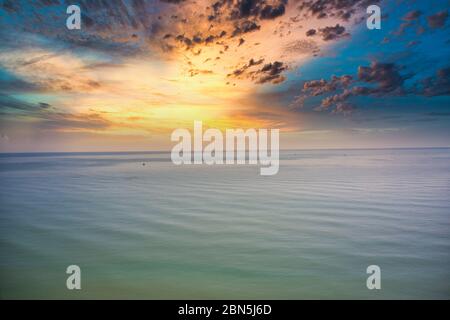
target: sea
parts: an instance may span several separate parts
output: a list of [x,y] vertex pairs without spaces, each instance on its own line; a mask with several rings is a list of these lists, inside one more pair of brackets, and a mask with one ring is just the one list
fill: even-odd
[[[450,299],[450,148],[409,149],[289,150],[281,151],[279,173],[272,176],[261,176],[259,165],[173,165],[168,152],[100,153],[40,153],[0,154],[0,299]],[[67,268],[72,265],[79,266],[81,290],[69,290]],[[368,289],[368,266],[379,266],[380,289]]]

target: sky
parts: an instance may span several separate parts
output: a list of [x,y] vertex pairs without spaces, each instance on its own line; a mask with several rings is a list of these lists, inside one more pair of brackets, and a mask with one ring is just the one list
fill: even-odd
[[[192,129],[194,120],[202,120],[205,128],[254,128],[281,129],[280,145],[282,149],[426,147],[450,147],[450,43],[449,0],[410,1],[344,0],[96,0],[75,1],[69,0],[0,0],[0,152],[132,151],[171,150],[170,132],[178,128]],[[79,5],[82,14],[80,30],[68,30],[66,8],[73,4]],[[374,3],[382,9],[381,29],[368,29],[366,8]]]

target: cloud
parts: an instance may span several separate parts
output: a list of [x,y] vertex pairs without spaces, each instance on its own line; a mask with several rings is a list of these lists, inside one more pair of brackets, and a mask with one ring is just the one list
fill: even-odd
[[422,14],[423,13],[419,10],[414,10],[409,12],[403,16],[402,20],[408,21],[417,20]]
[[237,24],[235,25],[235,29],[233,30],[232,35],[233,37],[241,34],[250,32],[260,30],[261,27],[257,23],[253,21],[246,20],[241,23],[242,24]]
[[342,93],[334,95],[327,97],[322,100],[321,105],[317,110],[326,109],[330,108],[334,105],[338,106],[341,102],[341,104],[351,97],[356,96],[363,95],[367,95],[373,93],[371,89],[366,87],[356,86],[349,89],[345,89]]
[[306,32],[306,36],[309,36],[307,37],[315,35],[317,32],[315,29],[310,29]]
[[15,13],[21,10],[20,4],[18,1],[10,0],[4,0],[2,5],[3,9],[7,11],[7,12],[14,13]]
[[275,84],[283,82],[286,78],[280,74],[287,69],[286,65],[282,62],[276,61],[275,62],[266,64],[258,71],[256,73],[258,76],[257,83],[261,84],[269,82]]
[[287,2],[287,0],[285,0],[274,6],[270,5],[267,5],[262,8],[261,13],[260,15],[261,19],[274,19],[284,14],[285,12],[285,5]]
[[[9,74],[13,74],[14,78],[8,78],[3,81],[11,90],[6,92],[18,91],[61,92],[91,92],[101,90],[103,87],[93,69],[85,68],[87,65],[84,60],[72,55],[68,52],[63,52],[52,53],[46,50],[35,48],[37,49],[19,50],[6,50],[0,54],[0,65]],[[15,82],[18,86],[17,89],[11,87]]]
[[114,56],[134,56],[138,54],[143,53],[143,50],[139,44],[134,42],[128,41],[130,42],[116,41],[109,37],[96,34],[86,34],[76,35],[68,34],[62,38],[60,38],[70,46],[85,48],[100,52],[107,53]]
[[0,109],[2,113],[21,112],[28,114],[38,114],[43,111],[49,109],[50,105],[46,103],[31,103],[27,102],[17,99],[5,94],[0,94]]
[[426,96],[430,96],[449,95],[450,93],[450,67],[442,68],[437,71],[435,76],[429,77],[422,80],[419,84],[421,88],[419,92],[420,92]]
[[256,59],[251,59],[248,63],[239,68],[234,70],[232,74],[228,74],[228,77],[251,79],[253,81],[258,84],[271,83],[275,84],[283,82],[286,78],[281,73],[287,70],[287,66],[283,62],[277,61],[272,63],[268,63],[259,69],[251,71],[247,70],[253,67],[263,64],[264,59],[254,60]]
[[352,81],[352,76],[348,75],[344,75],[339,77],[336,76],[332,76],[332,79],[329,81],[323,79],[317,80],[308,81],[304,83],[303,88],[303,92],[308,92],[312,96],[316,96],[321,95],[325,93],[334,91],[340,88],[344,88],[348,86]]
[[392,32],[390,32],[394,35],[399,36],[403,35],[408,28],[416,26],[417,28],[417,34],[419,34],[425,32],[425,29],[420,25],[419,18],[423,15],[422,11],[418,10],[413,10],[408,12],[401,18],[404,22],[399,25],[398,29]]
[[22,79],[16,78],[12,78],[4,79],[0,78],[0,92],[9,93],[31,92],[37,92],[41,90],[43,90],[43,88],[37,84],[26,81]]
[[[301,95],[296,97],[293,105],[297,105],[302,106],[305,100],[309,97],[319,96],[327,94],[332,94],[321,100],[320,106],[314,109],[319,111],[333,109],[332,113],[337,113],[350,114],[356,107],[346,101],[352,97],[372,95],[381,96],[407,93],[403,89],[404,81],[411,75],[401,75],[399,67],[392,63],[387,63],[373,62],[368,66],[358,66],[357,79],[350,75],[334,76],[329,80],[324,79],[307,81],[303,85],[302,91]],[[373,86],[367,86],[363,84],[369,84]]]
[[317,18],[322,19],[330,17],[336,17],[345,21],[347,21],[359,11],[359,10],[367,8],[369,5],[376,4],[380,2],[379,0],[347,0],[343,1],[329,0],[321,0],[319,1],[303,1],[298,7],[299,9],[307,14]]
[[385,93],[390,92],[399,88],[402,86],[405,79],[399,74],[399,68],[395,64],[391,63],[385,63],[373,62],[369,67],[361,66],[358,67],[358,79],[364,82],[369,83],[376,84],[378,87],[374,89],[371,89],[373,93]]
[[34,119],[33,123],[41,129],[52,130],[69,130],[92,129],[98,130],[109,128],[112,124],[109,120],[105,119],[101,114],[93,112],[81,113],[61,112],[48,103],[43,102],[35,103],[31,103],[2,94],[0,94],[0,108],[2,116],[4,117],[8,115],[12,116],[15,120],[20,120],[22,116],[28,119]]
[[446,21],[448,17],[448,12],[449,11],[446,10],[442,11],[430,16],[427,18],[429,27],[434,28],[440,28],[444,26]]
[[300,55],[311,54],[315,55],[320,52],[319,46],[317,44],[314,40],[309,39],[305,40],[301,39],[302,40],[298,40],[287,43],[284,47],[284,50],[288,53]]
[[[266,4],[266,1],[262,0],[238,0],[232,2],[232,7],[228,16],[232,19],[240,19],[244,18],[253,17],[263,19],[274,19],[281,16],[285,13],[285,5],[287,4],[287,0],[275,0],[273,4]],[[225,8],[224,3],[228,1],[225,0],[221,0],[219,5],[217,7],[216,14],[219,8]]]
[[[114,120],[116,127],[122,128],[127,121],[122,114],[139,115],[144,127],[158,126],[163,122],[172,124],[184,115],[199,113],[208,115],[209,105],[222,105],[224,110],[238,109],[260,92],[274,87],[255,88],[261,84],[278,84],[285,81],[288,70],[295,70],[332,42],[348,35],[352,22],[345,23],[352,16],[365,15],[363,1],[327,1],[243,0],[187,1],[133,0],[96,1],[79,0],[83,14],[82,30],[69,31],[64,28],[66,18],[63,1],[51,8],[43,8],[42,4],[53,6],[57,2],[45,1],[27,2],[27,10],[35,13],[7,14],[8,24],[0,22],[0,26],[8,26],[6,32],[18,38],[22,45],[15,46],[13,38],[0,55],[2,66],[22,80],[20,87],[30,92],[35,88],[51,97],[53,106],[39,112],[46,120],[40,120],[46,128],[56,128],[60,124],[72,128],[106,128],[109,119]],[[324,95],[339,94],[350,87],[348,77],[327,78],[325,86],[308,89],[310,94]],[[350,112],[349,104],[342,100],[335,112],[346,114]],[[107,115],[93,115],[85,109],[113,111]],[[314,13],[312,17],[298,10],[298,6],[303,4]],[[167,105],[176,105],[180,113],[163,110]],[[39,110],[45,106],[35,101],[28,109]],[[234,90],[226,91],[226,81],[233,82]],[[257,109],[260,105],[255,103],[244,108]],[[14,28],[27,37],[13,35]],[[285,96],[274,104],[289,102]],[[76,105],[70,104],[68,97],[76,101]],[[197,112],[184,112],[190,107]],[[8,91],[15,85],[10,81]],[[308,26],[314,31],[307,34]],[[65,14],[55,14],[59,10]]]
[[[307,40],[305,35],[298,36],[299,23],[309,19],[301,16],[296,1],[278,0],[217,0],[212,2],[204,0],[188,1],[133,0],[95,1],[83,0],[79,2],[83,15],[83,28],[79,31],[69,32],[60,26],[65,24],[66,15],[56,15],[54,19],[49,19],[51,11],[38,9],[39,2],[28,3],[27,8],[36,12],[31,17],[23,11],[7,28],[16,28],[24,34],[35,34],[45,39],[44,46],[49,55],[41,58],[47,60],[51,60],[52,54],[71,53],[75,55],[92,54],[106,57],[105,62],[135,59],[159,60],[163,63],[177,60],[179,64],[194,63],[179,68],[185,74],[190,70],[210,70],[217,75],[225,75],[238,65],[254,56],[264,58],[268,61],[282,61],[286,64],[294,65],[319,53],[324,40],[328,42],[348,35],[345,27],[341,22],[329,27],[325,24],[334,23],[339,19],[344,20],[347,11],[355,15],[360,8],[361,1],[345,1],[337,5],[331,1],[324,1],[324,10],[331,10],[330,18],[316,23],[312,17],[315,33],[322,38]],[[62,77],[50,77],[52,81],[43,80],[35,83],[46,86],[51,90],[72,91],[88,91],[100,88],[104,84],[97,80],[83,82],[82,88],[77,87]],[[64,9],[64,4],[60,1],[44,0],[45,6],[53,6],[52,10]],[[254,82],[259,83],[266,80],[258,78]],[[275,41],[280,48],[272,47]],[[282,77],[278,77],[273,81],[281,81]],[[35,43],[34,39],[26,44]],[[89,50],[75,50],[80,48]]]
[[352,114],[355,110],[355,106],[353,104],[347,103],[338,103],[337,102],[336,107],[333,111],[333,113],[338,114],[348,115]]
[[46,114],[39,123],[39,128],[46,130],[62,130],[66,131],[81,130],[102,130],[106,129],[112,125],[112,123],[104,118],[102,115],[94,113],[82,114],[77,114],[56,112]]
[[321,79],[308,81],[304,82],[301,94],[294,99],[292,106],[298,106],[302,107],[306,100],[310,97],[320,96],[330,94],[322,99],[319,107],[314,108],[318,111],[331,110],[335,113],[351,114],[357,107],[347,101],[351,98],[359,96],[368,96],[379,97],[414,94],[428,97],[446,95],[450,95],[450,67],[443,68],[438,70],[435,75],[417,81],[409,88],[405,88],[405,81],[410,78],[413,74],[401,74],[399,66],[393,63],[372,62],[370,66],[359,66],[356,79],[349,75],[345,75],[340,77],[333,76],[330,80]]
[[179,4],[184,2],[187,0],[160,0],[161,2],[165,2],[173,4]]
[[227,75],[228,77],[232,76],[237,77],[243,74],[248,69],[254,66],[259,65],[265,60],[263,59],[256,60],[252,58],[253,59],[250,59],[248,63],[239,68],[234,70],[233,73]]
[[349,36],[349,34],[345,32],[345,27],[342,26],[338,24],[337,23],[334,27],[332,26],[328,26],[324,28],[319,28],[319,33],[324,41],[328,41],[338,39],[344,37]]
[[213,74],[213,71],[209,70],[197,69],[192,69],[188,70],[188,72],[191,77],[195,76],[199,74]]

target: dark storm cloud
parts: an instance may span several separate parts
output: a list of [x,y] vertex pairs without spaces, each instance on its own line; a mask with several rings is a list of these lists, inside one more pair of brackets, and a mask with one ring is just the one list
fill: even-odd
[[442,11],[430,16],[427,18],[429,27],[434,28],[440,28],[444,26],[446,21],[448,17],[448,12],[449,11],[446,10]]

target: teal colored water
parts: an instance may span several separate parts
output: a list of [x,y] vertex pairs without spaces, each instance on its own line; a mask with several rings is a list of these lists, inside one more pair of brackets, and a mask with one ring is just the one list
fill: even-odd
[[[279,174],[272,176],[260,176],[258,166],[173,166],[168,153],[45,154],[0,155],[0,298],[102,298],[181,299],[252,298],[256,299],[349,298],[367,299],[392,298],[450,298],[450,149],[405,149],[389,150],[283,151]],[[79,292],[66,289],[66,267],[73,264],[81,267],[82,288]],[[373,264],[381,266],[382,290],[368,290],[366,286],[366,267]]]

